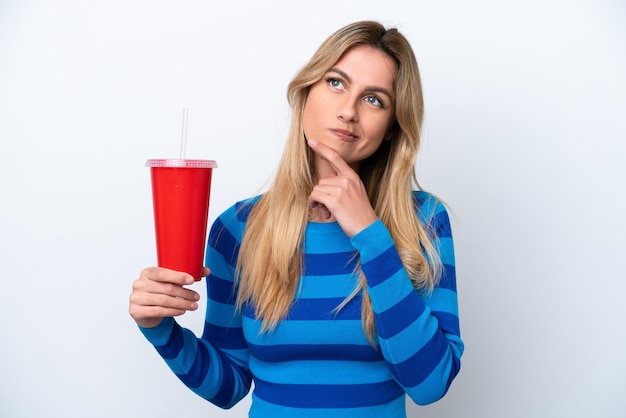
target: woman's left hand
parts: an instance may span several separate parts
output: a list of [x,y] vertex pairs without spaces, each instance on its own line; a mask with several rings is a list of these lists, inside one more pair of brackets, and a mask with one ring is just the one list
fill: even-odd
[[376,221],[378,218],[369,201],[366,190],[359,176],[343,159],[337,152],[316,140],[310,139],[307,143],[319,157],[328,162],[336,174],[327,177],[321,178],[309,197],[309,204],[313,207],[323,205],[337,221],[348,237],[352,237]]

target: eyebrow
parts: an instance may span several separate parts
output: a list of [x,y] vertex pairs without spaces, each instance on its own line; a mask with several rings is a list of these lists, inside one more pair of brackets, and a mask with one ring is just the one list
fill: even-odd
[[[372,92],[376,92],[381,93],[387,95],[390,100],[393,101],[393,96],[389,90],[382,87],[375,86],[371,86],[366,88],[366,91]],[[350,76],[342,70],[336,67],[332,67],[328,72],[334,72],[340,75],[344,78],[350,83],[352,83],[352,80]]]

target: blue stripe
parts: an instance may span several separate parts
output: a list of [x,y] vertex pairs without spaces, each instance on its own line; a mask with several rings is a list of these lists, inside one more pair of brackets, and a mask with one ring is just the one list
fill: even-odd
[[249,388],[252,377],[249,371],[231,362],[224,356],[220,354],[219,359],[221,366],[222,373],[221,376],[221,382],[217,393],[212,397],[211,402],[223,408],[224,408],[232,404],[231,403],[236,384],[235,377],[235,373],[242,379],[245,386]]
[[[393,275],[404,267],[400,259],[394,246],[390,246],[387,250],[373,259],[363,264],[362,268],[368,280],[368,284],[370,287],[374,287],[389,277]],[[373,274],[368,275],[368,271],[372,271]],[[376,278],[380,278],[380,280],[375,280]]]
[[[419,297],[415,292],[411,292],[399,302],[389,309],[376,315],[379,319],[375,322],[380,326],[376,327],[380,337],[384,339],[389,339],[396,335],[412,324],[424,312],[425,306],[421,303],[416,303],[416,299],[419,302]],[[407,315],[406,312],[411,312],[411,315]],[[384,327],[380,325],[385,325]]]
[[435,228],[436,234],[437,237],[441,238],[445,237],[448,238],[452,237],[451,228],[449,219],[447,211],[441,211],[432,218],[431,223]]
[[178,375],[181,381],[191,388],[198,388],[202,383],[211,363],[207,347],[202,343],[197,344],[197,349],[193,364],[188,373]]
[[276,362],[306,360],[323,360],[342,361],[373,362],[383,360],[380,351],[376,350],[369,345],[345,344],[285,344],[261,345],[249,344],[251,353],[256,359],[266,362]]
[[207,282],[207,297],[212,300],[220,303],[234,305],[236,301],[236,295],[233,289],[233,282],[229,280],[226,280],[212,274],[206,278]]
[[348,252],[344,252],[325,254],[304,254],[304,275],[313,276],[319,276],[345,274],[354,273],[357,263],[358,258],[353,250]]
[[455,258],[453,240],[451,237],[442,237],[437,239],[433,242],[435,249],[439,252],[441,263],[445,264],[455,265]]
[[241,327],[241,320],[235,306],[230,304],[224,304],[219,302],[208,300],[207,302],[205,320],[215,325],[222,327]]
[[446,264],[442,264],[443,269],[442,274],[438,283],[437,286],[438,287],[451,290],[455,292],[457,291],[456,276],[456,269],[454,265]]
[[265,332],[261,331],[261,323],[251,318],[244,316],[242,319],[243,328],[248,342],[263,345],[270,345],[274,343],[291,344],[358,344],[367,345],[368,342],[363,332],[361,320],[354,320],[332,321],[327,320],[307,321],[295,321],[285,320],[280,322],[276,329],[271,332]]
[[299,291],[299,297],[304,298],[344,298],[348,295],[352,294],[357,286],[358,276],[353,274],[348,275],[311,276],[305,276],[301,277],[301,283]]
[[228,361],[221,356],[219,356],[221,370],[223,371],[221,375],[221,382],[218,389],[217,393],[212,397],[211,401],[218,406],[223,407],[230,404],[233,392],[233,387],[234,381],[232,372],[230,368],[231,366]]
[[306,225],[303,246],[303,252],[308,254],[325,253],[332,253],[354,251],[349,239],[341,228],[337,222],[322,223],[308,222]]
[[449,388],[451,384],[454,379],[458,374],[460,370],[461,364],[460,358],[456,356],[452,355],[452,363],[450,373],[448,380],[446,384],[446,393]]
[[249,215],[255,204],[261,196],[256,197],[245,201],[238,202],[235,204],[235,208],[237,216],[237,220],[243,223],[247,222]]
[[175,323],[172,329],[172,332],[169,339],[166,344],[159,346],[155,346],[157,351],[164,359],[169,360],[174,359],[178,354],[183,347],[184,343],[184,338],[182,329],[179,325]]
[[440,328],[446,333],[455,335],[460,336],[460,328],[459,321],[457,316],[446,312],[432,311],[432,315],[436,317],[438,321]]
[[256,316],[252,303],[246,303],[243,307],[242,312],[243,316],[244,316],[251,319],[255,321],[259,320],[260,321]]
[[209,341],[217,347],[223,349],[246,349],[248,346],[241,327],[223,327],[212,324],[205,321],[203,333],[203,339]]
[[249,366],[257,377],[274,382],[294,382],[300,384],[335,384],[339,385],[346,384],[357,384],[381,382],[392,379],[387,362],[381,356],[380,360],[371,362],[357,361],[309,360],[292,361],[279,363],[260,361],[253,356],[249,357]]
[[406,401],[404,396],[397,398],[389,403],[367,407],[366,409],[358,408],[346,409],[326,408],[320,407],[313,409],[309,408],[305,409],[301,408],[285,408],[265,401],[254,395],[253,394],[251,407],[249,411],[250,417],[270,417],[277,418],[281,417],[312,418],[328,417],[339,418],[378,418],[401,417],[406,417]]
[[432,217],[434,216],[438,209],[443,207],[436,198],[428,193],[421,191],[414,194],[416,211],[419,217],[423,224],[427,225]]
[[238,241],[222,222],[222,221],[219,217],[212,225],[208,241],[208,245],[224,256],[225,260],[230,266],[234,268],[236,264],[239,252],[240,243]]
[[[390,402],[404,395],[403,389],[392,380],[376,383],[363,384],[335,385],[283,384],[268,382],[255,378],[255,387],[254,394],[265,401],[280,405],[297,408],[353,408],[373,406]],[[341,416],[340,412],[337,416]]]
[[429,376],[441,361],[446,353],[448,348],[448,341],[442,332],[436,332],[426,345],[425,345],[414,355],[410,358],[396,365],[391,365],[392,373],[403,386],[410,387],[417,386]]
[[433,291],[433,292],[424,299],[426,305],[427,305],[434,311],[439,311],[448,313],[453,314],[459,316],[457,300],[457,293],[451,290],[437,287]]
[[[355,295],[340,311],[334,311],[346,298],[309,298],[305,299],[299,298],[294,300],[287,317],[288,320],[351,320],[361,320],[361,311],[362,295]],[[246,304],[242,313],[250,319],[257,320],[252,304]]]
[[418,209],[422,206],[423,206],[425,200],[429,195],[426,193],[422,191],[414,191],[413,193],[413,197],[415,202],[415,206],[417,210]]
[[352,320],[361,320],[361,306],[362,296],[358,295],[351,299],[340,311],[335,311],[338,306],[346,299],[344,298],[313,298],[305,299],[299,298],[295,300],[290,309],[288,316],[288,320],[341,320],[345,319]]

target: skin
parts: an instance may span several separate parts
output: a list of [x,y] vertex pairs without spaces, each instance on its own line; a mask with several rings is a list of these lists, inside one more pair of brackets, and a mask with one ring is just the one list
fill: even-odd
[[[365,46],[358,46],[347,52],[320,81],[311,86],[303,114],[303,125],[308,144],[315,153],[315,171],[318,182],[309,197],[309,204],[316,209],[311,221],[322,222],[336,221],[350,238],[375,222],[378,218],[370,203],[364,186],[358,174],[360,162],[374,153],[386,137],[394,119],[394,95],[393,86],[396,74],[395,63],[380,50]],[[157,326],[164,317],[175,317],[198,308],[199,293],[184,287],[195,282],[189,274],[158,267],[150,267],[143,270],[134,282],[129,300],[129,313],[139,326],[149,328]],[[210,275],[210,270],[204,267],[203,276]]]
[[358,46],[348,51],[326,74],[321,80],[311,86],[303,114],[303,127],[309,145],[315,153],[315,169],[318,182],[309,198],[310,207],[317,208],[311,220],[319,222],[337,221],[347,235],[351,237],[378,219],[368,199],[367,194],[358,174],[360,163],[375,152],[386,138],[394,120],[394,103],[395,97],[393,89],[396,73],[396,66],[392,59],[380,50],[367,46]]
[[[189,274],[159,267],[151,267],[142,270],[139,278],[133,282],[132,292],[129,299],[129,313],[139,326],[146,328],[156,327],[164,317],[180,316],[188,311],[193,311],[197,309],[200,296],[197,292],[183,287],[191,284],[195,281]],[[210,274],[210,270],[205,267],[201,275],[206,276]]]

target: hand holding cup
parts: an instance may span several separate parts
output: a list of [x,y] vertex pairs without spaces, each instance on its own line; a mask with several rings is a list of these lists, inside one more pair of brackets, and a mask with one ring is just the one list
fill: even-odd
[[[151,267],[142,270],[140,277],[133,282],[132,291],[129,300],[129,313],[139,326],[146,328],[151,328],[156,326],[166,317],[180,316],[188,311],[193,311],[197,309],[200,296],[197,292],[183,287],[194,283],[194,277],[186,273],[159,267]],[[209,275],[210,270],[205,267],[201,270],[203,276]]]

